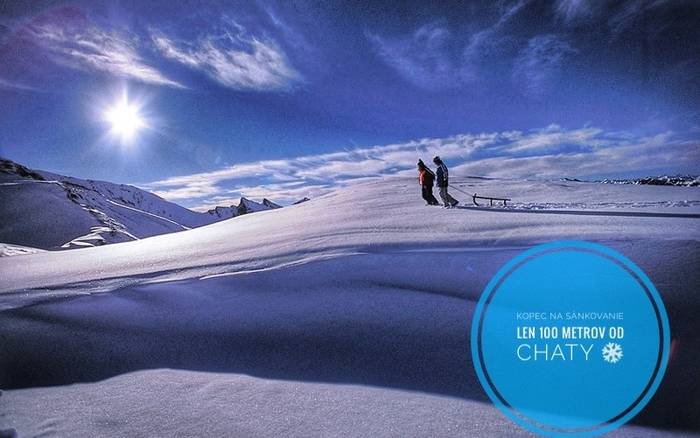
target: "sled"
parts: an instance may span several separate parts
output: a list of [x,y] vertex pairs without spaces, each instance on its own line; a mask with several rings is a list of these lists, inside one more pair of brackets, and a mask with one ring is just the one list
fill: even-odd
[[491,206],[493,206],[494,201],[501,202],[503,202],[503,206],[506,206],[508,201],[512,201],[511,200],[510,198],[502,198],[494,197],[480,196],[475,193],[472,196],[474,205],[478,206],[481,205],[477,203],[477,199],[479,199],[488,200]]

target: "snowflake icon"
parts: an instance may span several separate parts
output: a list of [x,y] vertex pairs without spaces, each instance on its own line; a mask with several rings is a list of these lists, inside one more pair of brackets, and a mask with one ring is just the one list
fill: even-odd
[[621,345],[612,342],[607,344],[602,348],[602,352],[603,358],[606,362],[612,363],[616,363],[623,357],[623,353]]

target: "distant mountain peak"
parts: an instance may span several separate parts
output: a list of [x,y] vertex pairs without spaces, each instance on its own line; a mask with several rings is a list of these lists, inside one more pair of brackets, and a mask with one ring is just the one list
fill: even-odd
[[240,202],[238,206],[238,211],[239,215],[241,215],[256,212],[271,209],[263,204],[248,199],[244,197],[241,197]]
[[262,204],[272,209],[275,209],[282,208],[282,206],[273,202],[266,198],[265,197],[262,201]]
[[207,211],[208,214],[216,216],[223,219],[228,218],[235,217],[237,214],[237,206],[233,205],[227,207],[225,206],[217,206],[214,208]]
[[223,206],[218,206],[212,209],[208,210],[209,214],[214,215],[220,218],[229,218],[251,213],[268,210],[282,208],[282,206],[266,198],[263,199],[261,203],[249,199],[245,196],[241,197],[238,205],[231,205],[227,207]]
[[606,184],[623,184],[646,185],[679,186],[694,187],[700,186],[700,176],[696,175],[675,175],[671,176],[667,175],[658,175],[660,176],[627,179],[605,179],[598,182]]

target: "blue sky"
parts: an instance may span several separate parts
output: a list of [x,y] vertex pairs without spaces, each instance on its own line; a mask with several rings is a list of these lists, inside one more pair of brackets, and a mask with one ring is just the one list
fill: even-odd
[[[483,2],[179,2],[4,2],[0,14],[0,155],[33,167],[85,178],[135,184],[181,204],[198,208],[231,203],[242,195],[289,201],[377,175],[412,174],[417,157],[443,156],[454,171],[472,175],[523,178],[630,176],[663,173],[698,173],[700,166],[700,33],[700,4],[690,1],[632,0],[611,2],[574,0],[522,1]],[[144,124],[128,141],[114,133],[104,114],[125,96]]]

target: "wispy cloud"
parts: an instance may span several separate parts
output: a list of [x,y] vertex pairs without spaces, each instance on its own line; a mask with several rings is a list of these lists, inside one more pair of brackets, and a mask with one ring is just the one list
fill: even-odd
[[271,5],[269,5],[264,9],[273,26],[278,30],[283,37],[286,43],[289,44],[295,48],[303,50],[307,52],[314,52],[316,49],[304,35],[304,34],[284,20],[281,15],[275,12]]
[[114,32],[107,32],[93,25],[82,22],[78,23],[57,24],[51,23],[30,24],[25,30],[32,40],[41,47],[47,50],[52,58],[58,63],[75,69],[104,72],[113,75],[132,79],[151,84],[182,88],[182,84],[166,77],[162,72],[146,63],[139,53],[136,39]]
[[472,34],[469,38],[468,43],[464,49],[463,56],[464,69],[470,72],[472,78],[476,78],[479,65],[485,55],[492,55],[507,38],[501,36],[508,23],[525,7],[529,4],[529,0],[519,0],[502,7],[498,20],[490,26]]
[[573,27],[584,25],[599,24],[600,34],[605,34],[606,30],[610,32],[610,37],[614,40],[623,33],[629,31],[636,25],[640,24],[640,20],[648,18],[654,21],[653,25],[646,24],[641,30],[648,36],[665,28],[676,17],[670,16],[663,17],[664,7],[671,9],[675,7],[683,6],[684,2],[673,2],[669,0],[624,0],[611,2],[591,0],[557,0],[552,3],[552,10],[559,22],[567,27]]
[[460,70],[460,66],[453,61],[449,46],[451,36],[449,30],[439,23],[430,23],[419,28],[407,37],[394,38],[368,34],[368,38],[373,43],[378,54],[403,77],[418,86],[428,89],[436,89],[447,88],[458,85],[465,79]]
[[649,137],[639,137],[623,132],[610,132],[592,127],[565,129],[554,124],[545,128],[526,132],[516,131],[458,135],[446,138],[424,139],[409,142],[369,147],[317,155],[303,156],[287,160],[271,160],[238,164],[216,171],[170,178],[143,185],[164,198],[203,208],[234,203],[240,195],[256,198],[266,197],[283,202],[291,202],[305,196],[317,196],[342,186],[373,178],[395,175],[411,175],[418,158],[429,159],[438,154],[451,165],[454,175],[475,175],[514,178],[584,177],[609,173],[620,175],[632,172],[654,171],[665,168],[691,168],[700,162],[700,142],[677,138],[671,133],[662,133]]
[[521,86],[526,95],[537,96],[545,92],[552,79],[557,75],[563,62],[567,56],[576,52],[567,41],[556,35],[549,34],[535,36],[529,40],[527,46],[521,50],[514,63],[512,78]]
[[559,0],[554,3],[554,11],[559,18],[566,24],[576,24],[587,21],[596,15],[598,11],[598,7],[603,3],[590,0]]
[[694,167],[700,159],[700,142],[673,139],[671,133],[663,133],[650,137],[614,141],[600,139],[599,141],[603,146],[582,152],[568,153],[554,152],[546,154],[524,157],[495,157],[462,164],[454,167],[453,174],[474,174],[500,178],[529,177],[546,178],[569,177],[584,177],[592,175],[622,175],[632,172],[652,172],[677,166]]
[[609,18],[608,23],[613,35],[619,34],[630,28],[637,20],[646,14],[654,11],[670,3],[669,0],[629,0],[621,5],[618,11]]
[[387,64],[408,81],[422,88],[433,90],[446,89],[470,83],[478,79],[480,69],[486,57],[495,55],[501,48],[502,43],[508,38],[501,34],[512,18],[528,4],[530,0],[519,0],[502,7],[495,22],[488,26],[465,36],[463,32],[454,33],[441,21],[429,23],[420,27],[410,34],[396,37],[387,37],[367,32],[367,37],[373,45],[376,52]]
[[14,81],[0,78],[0,89],[18,90],[23,91],[40,91],[37,88],[27,85],[22,82]]
[[249,34],[243,26],[231,21],[231,28],[220,35],[203,35],[195,41],[185,41],[174,39],[157,30],[151,30],[151,37],[155,45],[162,55],[190,68],[202,71],[221,85],[238,90],[287,90],[302,80],[302,75],[292,67],[284,51],[272,40],[259,38]]

